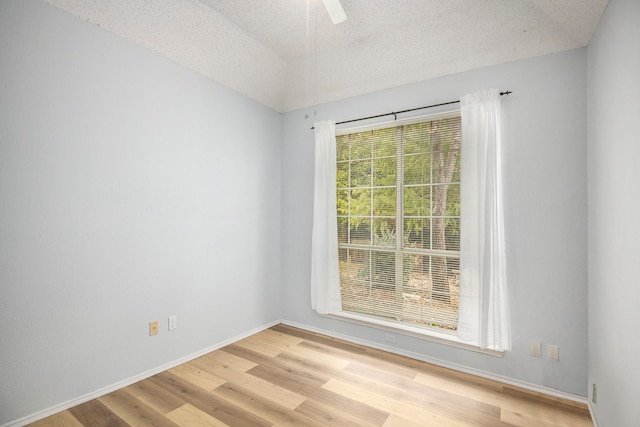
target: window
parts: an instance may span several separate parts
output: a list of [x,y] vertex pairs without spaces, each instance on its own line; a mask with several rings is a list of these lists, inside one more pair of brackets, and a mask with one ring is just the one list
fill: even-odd
[[435,115],[419,120],[396,122],[392,125],[355,129],[336,133],[334,121],[328,120],[315,123],[314,194],[310,285],[311,307],[320,315],[335,316],[368,325],[399,329],[479,351],[500,353],[511,349],[507,279],[507,260],[503,188],[500,94],[495,88],[463,96],[460,100],[460,113]]
[[342,311],[375,317],[420,327],[433,327],[453,331],[457,329],[460,256],[460,152],[461,138],[460,117],[458,112],[406,121],[380,127],[339,132],[336,138],[336,167],[338,239]]

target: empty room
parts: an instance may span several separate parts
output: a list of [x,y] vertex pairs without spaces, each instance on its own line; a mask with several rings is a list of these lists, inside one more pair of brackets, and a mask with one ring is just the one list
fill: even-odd
[[638,339],[640,292],[634,273],[640,251],[640,132],[631,129],[640,119],[640,0],[0,0],[0,426],[186,425],[569,426],[631,427],[640,425],[640,346]]

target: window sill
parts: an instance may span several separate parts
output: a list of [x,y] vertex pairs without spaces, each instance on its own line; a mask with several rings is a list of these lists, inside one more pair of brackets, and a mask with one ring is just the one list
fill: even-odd
[[322,316],[365,326],[372,327],[390,332],[396,333],[442,344],[471,351],[489,355],[496,357],[503,357],[504,352],[487,349],[483,349],[475,345],[462,341],[453,333],[440,332],[434,329],[428,329],[416,327],[398,322],[384,320],[364,315],[341,311],[337,313],[324,314]]

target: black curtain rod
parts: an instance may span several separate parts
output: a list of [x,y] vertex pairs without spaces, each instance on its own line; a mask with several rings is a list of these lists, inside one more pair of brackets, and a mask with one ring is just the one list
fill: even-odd
[[[336,121],[336,125],[366,120],[376,118],[388,116],[393,115],[395,120],[397,120],[397,116],[398,114],[436,107],[453,104],[460,103],[460,100],[451,101],[437,104],[436,104],[399,111],[376,115],[360,118],[337,122]],[[504,92],[500,92],[500,96],[512,94],[512,92],[508,90]],[[310,127],[312,131],[315,127]]]

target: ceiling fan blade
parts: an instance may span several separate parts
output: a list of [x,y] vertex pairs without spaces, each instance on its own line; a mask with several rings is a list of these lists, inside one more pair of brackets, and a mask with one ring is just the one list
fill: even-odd
[[347,18],[346,14],[339,0],[322,0],[333,23],[334,24],[338,24],[345,21]]

